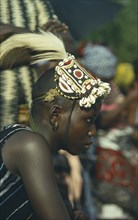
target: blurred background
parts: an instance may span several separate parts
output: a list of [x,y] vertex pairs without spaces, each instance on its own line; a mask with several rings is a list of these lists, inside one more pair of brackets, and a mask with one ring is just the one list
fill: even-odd
[[71,32],[75,38],[79,41],[84,40],[90,40],[107,44],[111,46],[114,50],[118,57],[120,61],[131,61],[135,59],[138,55],[138,47],[137,49],[138,41],[138,7],[137,0],[50,0],[56,12],[60,19],[66,23],[70,28]]

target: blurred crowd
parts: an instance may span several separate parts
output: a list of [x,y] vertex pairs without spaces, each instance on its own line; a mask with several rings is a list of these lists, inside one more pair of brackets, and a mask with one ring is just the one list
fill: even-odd
[[[137,57],[132,63],[124,62],[119,62],[110,45],[106,46],[98,42],[76,42],[71,34],[70,29],[64,21],[60,21],[49,2],[45,0],[35,1],[14,1],[6,1],[1,1],[0,6],[0,42],[2,42],[15,33],[50,31],[63,39],[67,51],[76,55],[80,62],[87,70],[111,85],[111,92],[102,104],[101,111],[96,121],[97,132],[93,143],[90,149],[78,156],[72,156],[68,153],[63,151],[53,157],[57,178],[57,182],[70,216],[75,209],[81,211],[75,215],[75,219],[83,219],[96,220],[113,219],[118,220],[122,219],[135,220],[138,218],[138,180],[138,118],[138,61]],[[31,66],[24,62],[24,57],[18,57],[18,59],[10,69],[1,69],[0,78],[0,131],[5,126],[9,124],[18,123],[29,125],[29,107],[31,103],[31,92],[33,85],[44,71],[51,68],[53,64],[52,62],[42,62],[38,65]]]

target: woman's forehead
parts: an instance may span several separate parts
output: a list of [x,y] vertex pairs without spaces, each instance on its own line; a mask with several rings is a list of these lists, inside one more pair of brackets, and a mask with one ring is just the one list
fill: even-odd
[[77,114],[85,115],[90,116],[95,116],[93,115],[97,116],[97,114],[99,114],[102,103],[100,102],[98,102],[95,104],[90,108],[81,108],[77,102],[75,109],[73,110],[76,111]]

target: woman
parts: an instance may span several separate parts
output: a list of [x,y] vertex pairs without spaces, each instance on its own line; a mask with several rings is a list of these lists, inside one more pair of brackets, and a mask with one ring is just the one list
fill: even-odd
[[8,63],[14,63],[15,57],[9,55],[13,54],[19,50],[21,52],[26,49],[30,52],[30,57],[31,63],[36,63],[41,60],[58,61],[57,65],[41,76],[34,86],[32,93],[32,103],[30,113],[30,128],[19,125],[13,125],[5,128],[1,133],[1,170],[2,174],[1,207],[1,219],[31,219],[54,220],[69,220],[70,218],[59,193],[55,178],[52,155],[61,149],[65,150],[73,155],[76,155],[83,151],[88,149],[92,143],[92,138],[96,133],[94,124],[104,98],[110,91],[109,84],[101,81],[88,73],[78,62],[75,57],[67,53],[61,40],[49,33],[44,34],[22,34],[13,36],[1,44],[1,52],[0,59],[3,67]]

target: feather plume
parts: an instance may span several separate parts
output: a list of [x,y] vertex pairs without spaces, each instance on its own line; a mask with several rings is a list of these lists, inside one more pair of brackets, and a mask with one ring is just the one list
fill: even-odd
[[30,58],[30,62],[31,64],[35,64],[41,61],[46,60],[60,60],[66,58],[67,56],[63,41],[59,38],[53,34],[49,32],[42,32],[41,30],[41,33],[32,33],[16,34],[12,36],[0,44],[0,65],[6,67],[10,67],[17,62],[18,62],[19,58],[19,57],[23,59],[28,56]]

